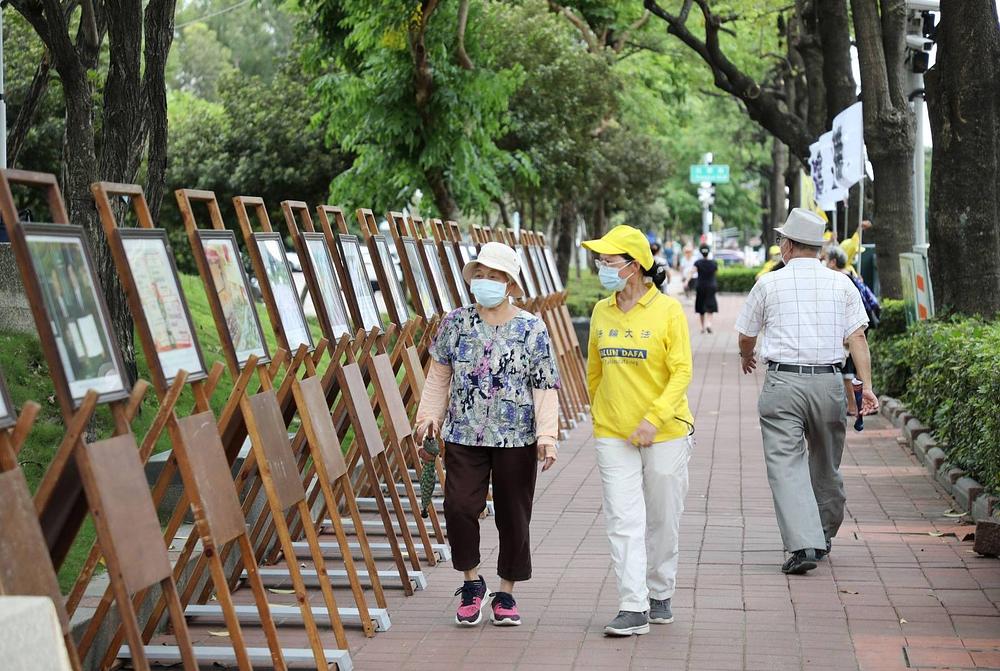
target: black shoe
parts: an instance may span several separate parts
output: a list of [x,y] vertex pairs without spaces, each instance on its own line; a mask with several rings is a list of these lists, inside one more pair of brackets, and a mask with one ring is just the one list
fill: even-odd
[[826,542],[825,549],[815,549],[816,560],[824,559],[830,552],[832,547],[831,539],[827,539]]
[[794,551],[781,567],[782,573],[793,575],[800,575],[816,568],[816,553],[814,549],[808,548]]

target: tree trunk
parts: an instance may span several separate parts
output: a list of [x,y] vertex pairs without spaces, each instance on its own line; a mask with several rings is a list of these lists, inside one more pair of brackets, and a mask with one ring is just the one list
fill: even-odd
[[942,0],[936,65],[925,76],[928,108],[933,140],[933,154],[930,196],[929,260],[936,304],[941,309],[990,316],[1000,313],[1000,30],[995,4],[986,0]]
[[568,279],[570,260],[575,243],[576,212],[572,202],[564,202],[559,205],[559,211],[555,236],[555,251],[557,270],[565,283]]
[[798,0],[796,15],[790,21],[790,44],[799,55],[804,72],[807,91],[806,97],[807,111],[806,122],[809,133],[813,140],[825,131],[827,108],[824,74],[824,55],[823,46],[820,41],[814,4],[811,0]]
[[765,250],[773,244],[774,238],[773,228],[783,224],[787,215],[786,208],[786,185],[785,174],[788,169],[788,149],[781,141],[775,138],[772,142],[772,164],[769,195],[770,205],[768,223],[764,228],[762,239]]
[[144,55],[145,67],[143,82],[148,113],[148,144],[147,177],[145,193],[153,220],[158,221],[166,183],[168,135],[165,68],[174,33],[175,0],[151,0],[145,11],[145,34]]
[[881,9],[878,0],[851,0],[861,74],[865,139],[874,172],[874,225],[871,237],[875,239],[879,274],[883,294],[895,298],[902,297],[898,253],[911,251],[913,243],[912,216],[912,165],[914,136],[913,121],[904,86],[903,55],[905,35],[905,4],[889,0],[882,0]]

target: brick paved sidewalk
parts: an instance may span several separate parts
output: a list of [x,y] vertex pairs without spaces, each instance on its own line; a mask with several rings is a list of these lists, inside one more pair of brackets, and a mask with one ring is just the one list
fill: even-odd
[[[942,514],[952,506],[911,455],[896,443],[896,432],[881,418],[869,418],[864,433],[850,431],[843,467],[848,495],[848,515],[829,559],[807,576],[787,577],[778,571],[783,555],[764,467],[756,409],[761,376],[739,376],[733,325],[740,298],[724,296],[714,335],[693,334],[695,374],[689,397],[697,419],[697,448],[691,463],[691,486],[682,525],[682,556],[672,625],[654,626],[648,635],[626,639],[604,639],[602,629],[618,608],[600,504],[600,483],[588,426],[580,426],[563,446],[557,466],[539,477],[533,524],[534,577],[515,591],[526,624],[518,628],[457,629],[452,622],[461,576],[445,563],[429,570],[429,589],[410,598],[390,596],[391,630],[368,640],[352,634],[352,655],[357,669],[549,669],[568,668],[734,670],[743,669],[863,670],[1000,668],[1000,561],[979,558],[961,538],[972,528]],[[483,576],[495,588],[496,531],[490,518],[483,524]]]

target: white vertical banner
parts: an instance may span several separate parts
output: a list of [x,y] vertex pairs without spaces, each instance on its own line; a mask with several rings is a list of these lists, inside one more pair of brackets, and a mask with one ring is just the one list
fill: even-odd
[[810,147],[810,173],[815,186],[815,200],[818,205],[825,210],[834,210],[837,203],[847,198],[848,189],[840,184],[836,180],[835,153],[832,130],[824,134],[814,143]]
[[831,137],[833,148],[833,164],[835,181],[842,187],[849,188],[865,177],[865,160],[862,103],[858,102],[842,111],[834,118],[832,126]]

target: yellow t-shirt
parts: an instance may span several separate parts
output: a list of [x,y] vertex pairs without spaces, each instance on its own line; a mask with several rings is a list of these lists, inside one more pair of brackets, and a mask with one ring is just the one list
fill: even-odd
[[627,439],[645,418],[657,427],[656,443],[686,436],[693,421],[685,393],[692,377],[692,360],[687,322],[680,302],[652,287],[632,309],[624,314],[617,306],[615,294],[598,302],[592,313],[588,353],[588,380],[595,435],[601,437]]

